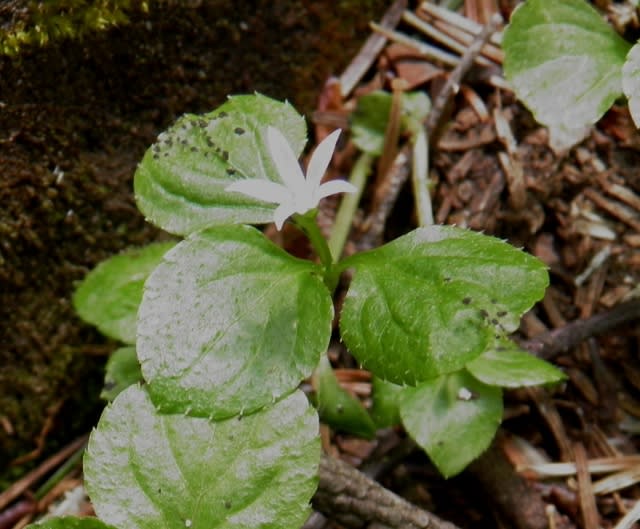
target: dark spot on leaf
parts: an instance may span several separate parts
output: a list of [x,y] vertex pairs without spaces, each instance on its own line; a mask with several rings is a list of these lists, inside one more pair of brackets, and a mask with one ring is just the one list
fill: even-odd
[[229,157],[229,155],[228,151],[222,151],[222,158],[225,162],[228,161]]
[[488,312],[486,310],[482,309],[481,311],[480,309],[480,315],[484,318],[488,318],[489,316]]
[[502,346],[497,346],[496,348],[495,346],[495,350],[500,352],[501,351],[506,351],[507,349],[506,347]]
[[224,503],[224,507],[227,509],[231,509],[232,505],[232,504],[229,500],[225,500]]
[[491,299],[491,303],[493,304],[497,304],[497,300],[495,299]]
[[214,144],[210,138],[207,138],[206,141],[207,146],[209,147],[213,147],[214,145]]
[[497,319],[493,318],[495,319],[491,319],[491,323],[495,325],[499,325],[497,324],[499,323]]
[[208,123],[204,120],[200,120],[199,122],[198,120],[198,125],[202,128],[206,128],[207,124]]
[[232,168],[227,168],[226,171],[226,173],[230,175],[234,175],[236,174],[236,170]]
[[195,147],[191,147],[191,152],[196,152],[197,150],[197,148]]
[[498,313],[497,311],[497,316],[499,317],[503,317],[507,315],[507,311],[499,311]]
[[244,129],[240,127],[236,127],[234,130],[234,133],[238,135],[241,135],[245,133],[245,131]]
[[465,305],[469,305],[471,302],[472,301],[470,297],[465,297],[462,301],[463,304]]
[[451,280],[451,278],[450,277],[446,277],[443,279],[445,283],[449,283]]
[[218,114],[218,117],[223,118],[227,117],[228,115],[228,113],[224,111],[223,111]]

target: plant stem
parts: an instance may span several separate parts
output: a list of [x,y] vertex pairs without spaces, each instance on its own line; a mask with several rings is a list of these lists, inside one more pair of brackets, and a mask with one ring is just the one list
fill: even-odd
[[328,242],[328,246],[334,262],[338,261],[342,253],[353,222],[353,218],[363,192],[373,161],[373,157],[369,154],[363,152],[357,160],[353,167],[349,180],[356,188],[356,192],[344,195],[337,213],[333,229]]
[[317,210],[313,210],[302,215],[296,214],[293,219],[295,223],[305,234],[309,239],[317,254],[323,266],[328,270],[330,270],[334,262],[326,240],[320,231],[316,221]]
[[429,147],[428,140],[424,128],[421,126],[419,132],[413,136],[412,179],[413,191],[416,207],[418,222],[421,227],[431,225],[434,223],[432,206],[429,187],[428,174],[428,163]]

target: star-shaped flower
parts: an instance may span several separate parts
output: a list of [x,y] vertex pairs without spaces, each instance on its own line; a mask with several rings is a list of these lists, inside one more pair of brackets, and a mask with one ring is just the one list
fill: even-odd
[[274,214],[274,221],[278,230],[282,228],[284,221],[294,213],[303,214],[316,207],[321,199],[333,194],[345,192],[355,192],[356,188],[351,184],[343,180],[334,180],[321,184],[321,180],[330,162],[341,130],[336,130],[324,139],[315,150],[308,165],[306,178],[303,173],[298,161],[290,145],[279,130],[270,126],[267,130],[267,146],[283,184],[263,179],[246,179],[233,182],[224,190],[242,193],[255,199],[278,204]]

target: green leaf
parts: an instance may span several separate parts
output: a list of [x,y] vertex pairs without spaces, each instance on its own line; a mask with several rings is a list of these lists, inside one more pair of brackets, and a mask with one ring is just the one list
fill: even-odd
[[142,375],[136,353],[135,347],[122,347],[113,352],[110,356],[106,366],[105,379],[104,386],[100,395],[102,399],[110,401],[114,400],[119,393],[131,385],[142,381]]
[[[622,67],[630,45],[607,24],[593,7],[583,0],[528,0],[514,12],[510,24],[505,31],[502,45],[505,52],[504,68],[506,76],[518,96],[533,113],[539,122],[549,127],[552,141],[559,135],[568,135],[573,143],[579,139],[579,134],[601,117],[622,93]],[[572,146],[555,143],[556,149]]]
[[495,238],[451,226],[432,226],[418,229],[388,244],[369,252],[356,255],[344,262],[344,266],[355,266],[356,272],[343,305],[340,323],[341,335],[352,354],[377,376],[397,384],[416,384],[421,381],[459,370],[493,343],[496,333],[503,334],[516,330],[521,316],[543,295],[548,283],[546,268],[539,260]]
[[562,371],[549,363],[522,350],[512,341],[507,338],[499,338],[494,345],[481,355],[470,362],[466,367],[471,374],[479,380],[487,384],[513,388],[525,386],[532,386],[557,382],[566,378]]
[[623,76],[622,78],[623,90],[629,101],[629,108],[631,115],[636,127],[640,127],[640,44],[636,43],[629,52],[623,67]]
[[330,339],[333,308],[331,297],[322,280],[322,269],[314,263],[292,257],[252,227],[231,225],[210,228],[193,234],[174,248],[148,279],[139,313],[137,349],[143,375],[155,404],[165,412],[181,412],[220,419],[241,413],[250,413],[294,390],[302,380],[311,375]]
[[151,222],[170,232],[185,235],[211,225],[237,223],[264,223],[272,221],[276,205],[255,200],[238,193],[226,192],[225,188],[235,180],[246,178],[258,178],[282,183],[266,146],[265,134],[268,125],[278,128],[288,141],[297,155],[301,153],[306,142],[306,126],[304,120],[291,105],[257,94],[232,97],[215,111],[204,115],[184,115],[168,130],[160,135],[157,141],[146,153],[135,175],[134,186],[138,207]]
[[[376,91],[359,98],[357,108],[353,114],[351,127],[353,140],[357,147],[364,152],[374,155],[380,155],[383,149],[385,133],[390,113],[392,96],[387,91]],[[403,107],[403,128],[415,131],[416,125],[421,123],[426,118],[431,106],[429,98],[422,92],[404,93],[402,101]]]
[[377,377],[373,377],[372,382],[372,396],[373,402],[371,412],[371,417],[378,428],[385,428],[397,425],[401,422],[399,411],[399,402],[403,394],[404,387],[383,380]]
[[138,386],[131,386],[119,395],[105,410],[96,430],[92,433],[84,460],[85,482],[97,515],[120,528],[135,529],[239,529],[300,527],[309,514],[309,501],[316,488],[320,452],[317,415],[299,390],[273,406],[250,416],[218,422],[180,415],[163,415],[156,410],[144,390]]
[[30,524],[27,528],[36,529],[115,529],[114,527],[94,517],[84,517],[82,518],[70,516],[65,516],[63,517],[56,517],[47,519],[34,524]]
[[315,398],[318,412],[322,421],[336,429],[354,434],[364,438],[370,439],[375,436],[376,428],[371,418],[358,399],[353,396],[341,387],[326,355],[323,355],[313,377],[316,390]]
[[137,312],[142,296],[143,285],[147,277],[160,262],[164,254],[176,244],[175,242],[154,243],[142,248],[129,250],[103,261],[84,278],[73,295],[73,304],[76,311],[83,320],[94,325],[106,336],[130,344],[136,344],[136,322]]
[[503,407],[501,388],[484,384],[463,370],[424,383],[414,388],[406,388],[400,403],[400,411],[404,426],[408,433],[425,451],[442,474],[447,478],[460,472],[489,446],[501,421]]

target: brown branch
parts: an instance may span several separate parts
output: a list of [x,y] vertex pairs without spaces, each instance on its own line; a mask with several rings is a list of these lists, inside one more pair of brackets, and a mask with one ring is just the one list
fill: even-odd
[[406,529],[459,529],[455,525],[445,521],[410,503],[393,493],[348,464],[338,459],[323,455],[321,460],[319,473],[320,479],[319,486],[313,500],[313,506],[319,511],[349,527],[359,527],[365,522],[375,522],[391,528]]
[[540,493],[531,486],[526,479],[517,473],[506,457],[501,447],[501,437],[499,432],[497,437],[489,448],[468,467],[468,471],[479,484],[479,488],[491,503],[491,507],[508,523],[506,525],[515,529],[546,529],[548,525],[544,502]]
[[589,338],[606,333],[616,327],[635,320],[640,319],[640,297],[620,304],[607,311],[599,313],[586,319],[574,321],[560,328],[552,330],[522,343],[524,348],[540,357],[548,360],[568,350]]

